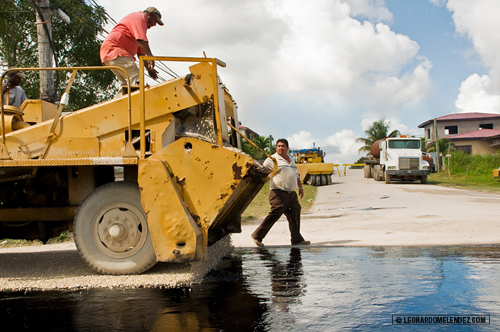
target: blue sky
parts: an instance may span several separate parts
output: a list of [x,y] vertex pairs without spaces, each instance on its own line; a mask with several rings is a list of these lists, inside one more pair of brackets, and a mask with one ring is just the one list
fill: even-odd
[[[118,7],[112,0],[97,0],[116,21],[129,13],[155,5],[162,13],[165,26],[152,28],[147,34],[154,55],[201,57],[204,50],[208,56],[219,58],[227,63],[227,68],[220,69],[219,74],[238,104],[241,123],[264,136],[271,135],[275,138],[288,138],[293,148],[309,148],[314,143],[327,151],[327,162],[352,163],[360,157],[357,152],[360,144],[355,142],[373,122],[383,118],[391,122],[391,127],[409,135],[423,136],[423,131],[417,126],[429,119],[456,112],[479,112],[500,113],[500,49],[500,37],[491,31],[500,31],[500,0],[316,0],[307,2],[296,0],[185,0],[181,2],[170,0],[150,0],[142,6],[132,1],[122,1]],[[171,64],[178,74],[184,75],[188,69]]]

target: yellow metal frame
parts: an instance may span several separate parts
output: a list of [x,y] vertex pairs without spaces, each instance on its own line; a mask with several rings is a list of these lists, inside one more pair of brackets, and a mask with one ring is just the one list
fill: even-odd
[[[72,76],[65,93],[68,93],[71,87],[78,70],[101,70],[116,69],[122,71],[127,79],[127,83],[128,91],[130,91],[130,77],[124,69],[116,66],[90,66],[86,67],[66,67],[44,68],[12,68],[2,74],[1,80],[3,81],[8,73],[18,71],[73,71]],[[5,144],[6,140],[4,112],[4,98],[2,93],[0,97],[2,140],[0,147],[0,160],[6,160],[11,159],[8,152]],[[129,92],[128,97],[128,121],[129,141],[125,144],[130,145],[132,136],[131,121],[131,98]],[[53,131],[55,128],[59,119],[62,109],[61,104],[58,109],[59,116],[55,118],[51,128],[51,132],[47,138],[47,147],[53,136]],[[43,159],[44,153],[39,157]],[[143,126],[143,122],[141,122],[141,129]],[[126,147],[125,151],[127,151]]]
[[217,65],[222,67],[226,67],[226,64],[222,61],[216,58],[205,58],[183,57],[148,56],[139,56],[139,75],[140,97],[140,158],[145,159],[145,151],[146,147],[145,142],[145,90],[144,61],[160,61],[183,62],[204,62],[212,64],[212,81],[214,94],[214,105],[216,129],[217,141],[218,146],[222,147],[223,143],[221,123],[219,106]]
[[343,175],[346,176],[346,170],[347,166],[365,166],[365,164],[342,164],[343,167],[344,165],[344,170]]

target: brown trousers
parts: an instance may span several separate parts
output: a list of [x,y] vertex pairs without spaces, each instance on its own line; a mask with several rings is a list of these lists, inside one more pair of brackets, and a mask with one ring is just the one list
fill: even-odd
[[291,243],[294,244],[304,241],[304,239],[300,233],[300,217],[301,207],[296,192],[288,192],[273,190],[271,190],[269,196],[269,201],[271,205],[271,211],[258,227],[252,234],[252,238],[262,241],[275,223],[284,213],[289,223],[289,228],[291,235]]

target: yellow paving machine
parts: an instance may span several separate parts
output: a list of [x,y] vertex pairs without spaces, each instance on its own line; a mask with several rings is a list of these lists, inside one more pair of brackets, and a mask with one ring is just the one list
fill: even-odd
[[[94,269],[104,274],[134,274],[146,271],[157,262],[188,262],[206,259],[207,249],[228,234],[241,231],[241,214],[269,178],[270,172],[240,150],[240,138],[235,127],[238,121],[236,104],[218,76],[217,66],[226,67],[223,62],[214,58],[140,57],[140,84],[133,93],[60,116],[66,102],[64,96],[59,106],[40,100],[28,100],[19,108],[2,105],[1,117],[0,174],[0,238],[48,239],[66,230],[74,231],[75,243],[81,255]],[[188,74],[153,86],[145,86],[143,60],[191,62]],[[71,71],[73,75],[65,92],[68,92],[78,71],[107,69],[111,67],[79,67],[75,68],[15,68],[10,71],[50,70]]]
[[324,163],[324,159],[325,155],[324,151],[319,148],[314,147],[310,149],[293,150],[293,152],[300,177],[301,182],[316,186],[328,185],[332,184],[332,175],[334,171],[334,163]]

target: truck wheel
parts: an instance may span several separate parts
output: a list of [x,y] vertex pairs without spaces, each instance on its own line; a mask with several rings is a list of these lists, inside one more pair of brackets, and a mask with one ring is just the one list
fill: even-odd
[[421,178],[421,184],[426,184],[427,182],[427,175],[422,175]]
[[380,180],[379,177],[380,167],[379,165],[375,165],[373,169],[373,177],[375,181],[379,181]]
[[365,178],[372,178],[372,168],[370,166],[366,165],[364,167],[364,174]]
[[135,184],[124,182],[112,182],[98,188],[85,199],[78,210],[75,218],[74,233],[75,243],[81,255],[87,263],[101,273],[106,274],[136,274],[144,272],[156,264],[156,257],[148,227],[146,215],[142,207],[139,187]]
[[330,175],[327,175],[327,185],[331,185],[332,183],[332,174],[328,174]]
[[321,177],[321,185],[325,186],[326,184],[327,186],[327,175],[322,174]]
[[389,174],[386,172],[385,175],[385,183],[388,184],[391,182],[391,178]]

